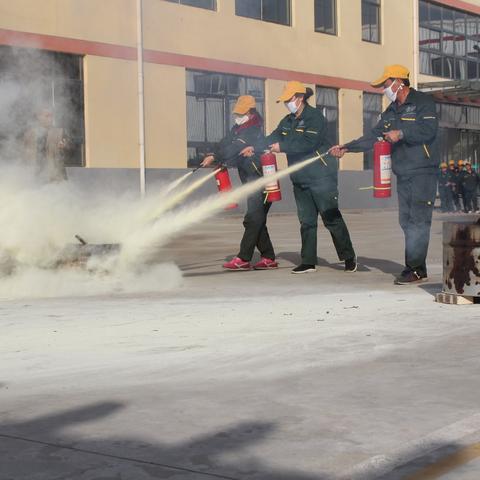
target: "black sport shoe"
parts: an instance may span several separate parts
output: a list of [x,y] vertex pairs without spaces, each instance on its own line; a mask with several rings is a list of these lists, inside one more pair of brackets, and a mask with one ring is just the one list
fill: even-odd
[[345,260],[345,272],[352,273],[357,271],[357,258],[356,256]]
[[316,268],[315,265],[312,265],[302,264],[292,269],[291,273],[294,274],[303,274],[305,273],[316,272]]
[[415,271],[411,270],[409,271],[405,271],[399,276],[395,279],[394,284],[399,285],[405,285],[421,283],[428,279],[426,273],[419,274]]

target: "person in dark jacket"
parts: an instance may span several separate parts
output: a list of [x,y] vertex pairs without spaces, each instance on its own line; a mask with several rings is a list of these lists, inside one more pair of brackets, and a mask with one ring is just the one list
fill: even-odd
[[445,213],[453,211],[453,205],[451,192],[450,185],[450,175],[448,171],[447,163],[441,163],[440,168],[438,184],[438,189],[440,197],[441,205],[441,211]]
[[[348,230],[338,206],[338,162],[333,156],[325,155],[317,161],[290,175],[294,190],[298,216],[301,226],[301,264],[293,269],[291,273],[298,274],[316,271],[317,257],[317,227],[319,214],[331,235],[339,259],[345,261],[345,272],[355,272],[357,268],[357,261]],[[286,153],[289,166],[327,151],[331,145],[327,138],[327,122],[320,110],[310,106],[306,101],[314,92],[298,81],[292,81],[287,84],[277,102],[283,102],[290,113],[282,119],[276,129],[259,145],[255,146],[256,152],[267,146],[272,153]]]
[[33,167],[35,177],[42,183],[55,183],[67,180],[67,174],[65,164],[65,156],[71,144],[65,133],[65,129],[54,126],[54,113],[49,107],[43,107],[37,113],[36,118],[37,122],[33,128],[28,129],[24,135],[23,143],[24,149],[24,157],[28,165]]
[[463,177],[465,173],[465,163],[461,158],[457,163],[457,183],[459,202],[459,206],[460,204],[460,200],[461,198],[462,207],[459,209],[465,211],[465,195],[463,189]]
[[[233,112],[235,124],[227,135],[219,143],[214,152],[206,156],[201,164],[204,168],[217,163],[229,167],[237,167],[240,179],[243,184],[258,179],[262,174],[259,155],[245,156],[240,154],[247,146],[256,143],[263,137],[263,121],[256,109],[255,97],[248,95],[239,97],[234,107]],[[271,202],[266,202],[263,192],[257,192],[247,198],[247,211],[245,215],[243,224],[245,229],[240,245],[240,252],[231,260],[222,266],[229,270],[248,270],[252,268],[250,262],[254,253],[256,246],[261,254],[261,259],[252,267],[256,270],[267,270],[279,268],[275,258],[275,252],[266,226],[267,216],[271,206]]]
[[370,133],[344,145],[338,145],[332,148],[332,153],[339,157],[348,152],[362,152],[370,150],[378,139],[384,139],[392,144],[392,168],[397,177],[397,187],[399,206],[399,222],[405,237],[405,270],[396,278],[395,283],[400,285],[416,283],[427,279],[426,260],[429,242],[432,215],[437,188],[439,157],[437,138],[438,122],[435,104],[431,97],[410,87],[408,69],[400,65],[393,65],[385,68],[383,75],[371,85],[377,88],[383,88],[384,93],[391,103],[382,114],[380,120]]
[[476,172],[473,170],[470,162],[465,162],[465,169],[462,173],[461,179],[464,205],[464,209],[465,213],[470,213],[478,211],[477,192],[479,184],[479,178]]
[[459,193],[460,189],[459,183],[460,179],[459,170],[454,161],[450,159],[449,164],[448,175],[449,173],[449,181],[450,191],[455,212],[461,212],[460,197]]

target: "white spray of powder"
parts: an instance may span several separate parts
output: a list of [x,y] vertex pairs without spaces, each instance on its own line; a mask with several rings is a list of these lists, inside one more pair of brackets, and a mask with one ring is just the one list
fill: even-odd
[[236,203],[261,189],[271,182],[285,177],[303,168],[319,159],[323,160],[323,155],[318,155],[298,163],[267,177],[261,177],[230,192],[216,195],[209,197],[198,205],[164,213],[154,224],[132,232],[124,241],[119,261],[124,265],[133,265],[139,263],[147,263],[156,257],[161,248],[176,235],[192,226],[201,222],[217,213],[232,203]]

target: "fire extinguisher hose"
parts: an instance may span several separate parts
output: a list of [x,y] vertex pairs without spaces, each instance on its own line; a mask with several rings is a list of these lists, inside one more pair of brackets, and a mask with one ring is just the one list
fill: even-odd
[[360,187],[359,190],[389,190],[392,188],[390,187],[380,187],[370,186],[368,187]]

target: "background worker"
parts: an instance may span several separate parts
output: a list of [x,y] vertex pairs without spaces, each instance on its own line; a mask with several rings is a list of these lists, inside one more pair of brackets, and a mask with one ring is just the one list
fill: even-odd
[[465,162],[465,170],[461,177],[463,196],[464,208],[464,212],[467,213],[477,212],[478,210],[477,192],[479,184],[479,178],[476,172],[473,170],[470,162]]
[[[347,227],[338,207],[338,161],[330,155],[324,157],[291,175],[299,220],[301,225],[301,264],[293,269],[291,273],[298,274],[316,271],[317,257],[317,235],[318,215],[320,215],[325,226],[329,230],[339,259],[345,261],[345,271],[354,272],[357,268],[356,257]],[[283,102],[290,113],[280,121],[278,126],[265,140],[262,145],[255,146],[256,150],[267,147],[274,153],[286,153],[288,164],[292,165],[328,150],[331,145],[327,139],[327,126],[326,121],[320,110],[310,106],[306,101],[314,92],[296,80],[287,83],[277,102]]]
[[369,134],[344,145],[338,145],[332,148],[332,153],[339,157],[348,152],[363,152],[371,149],[378,138],[383,138],[392,144],[392,168],[397,177],[397,187],[399,206],[399,222],[405,237],[405,270],[395,279],[396,284],[413,284],[427,279],[426,260],[429,242],[432,215],[437,188],[439,157],[437,141],[438,121],[434,102],[431,97],[410,87],[408,68],[399,65],[386,66],[382,76],[371,84],[377,88],[383,88],[383,92],[391,102],[387,109],[383,112],[379,121]]
[[54,118],[53,111],[48,108],[41,108],[36,115],[36,124],[25,133],[24,138],[25,159],[28,165],[33,166],[35,175],[41,182],[58,182],[66,180],[67,176],[64,159],[65,152],[70,143],[66,136],[63,128],[54,127]]
[[445,213],[453,211],[453,204],[451,191],[450,184],[450,175],[448,171],[448,167],[447,163],[443,162],[440,166],[439,178],[438,185],[438,189],[440,197],[441,205],[441,211]]
[[448,171],[450,179],[449,184],[452,200],[454,207],[454,211],[461,212],[460,198],[459,193],[459,172],[458,168],[453,160],[448,161],[449,170]]
[[465,211],[466,206],[465,205],[465,199],[463,187],[463,178],[465,171],[465,167],[463,159],[459,159],[457,163],[456,176],[457,174],[457,193],[459,200],[459,207],[460,205],[460,201],[461,203],[460,211]]
[[[263,138],[263,121],[256,109],[255,97],[249,95],[245,95],[238,98],[233,110],[234,125],[226,137],[221,140],[213,153],[207,155],[201,164],[204,168],[215,164],[223,164],[229,167],[237,167],[240,179],[243,184],[259,178],[262,174],[259,156],[254,154],[248,157],[239,154],[247,145],[251,145]],[[257,192],[247,198],[247,210],[243,223],[245,230],[240,245],[240,252],[231,260],[222,266],[229,270],[251,270],[250,262],[256,246],[261,254],[261,260],[252,267],[258,270],[278,269],[278,264],[275,260],[275,252],[266,226],[267,216],[271,206],[271,202],[265,202],[265,195],[261,192]]]

